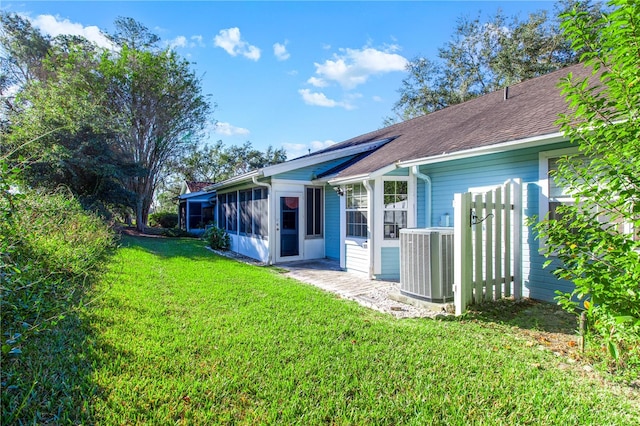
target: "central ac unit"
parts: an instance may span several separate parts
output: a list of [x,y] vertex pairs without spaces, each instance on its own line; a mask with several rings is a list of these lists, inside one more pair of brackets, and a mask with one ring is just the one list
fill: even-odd
[[410,228],[400,230],[400,292],[406,295],[431,302],[447,302],[453,300],[454,260],[453,244],[454,236],[454,228],[444,228]]

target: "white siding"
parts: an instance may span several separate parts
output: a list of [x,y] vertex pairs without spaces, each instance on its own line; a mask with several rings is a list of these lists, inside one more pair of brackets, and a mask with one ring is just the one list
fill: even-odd
[[364,240],[348,240],[345,242],[346,254],[346,269],[351,272],[357,272],[367,274],[369,273],[369,254],[368,243]]

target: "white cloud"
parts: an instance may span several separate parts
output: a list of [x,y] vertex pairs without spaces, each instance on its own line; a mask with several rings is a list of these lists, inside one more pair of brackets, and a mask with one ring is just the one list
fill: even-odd
[[30,22],[44,33],[54,37],[61,35],[72,35],[81,36],[101,47],[108,48],[114,48],[113,44],[105,37],[97,26],[84,26],[79,23],[74,23],[66,19],[60,19],[59,17],[51,15],[39,15]]
[[246,135],[251,132],[247,129],[243,128],[234,126],[229,123],[225,122],[217,122],[215,126],[214,132],[217,134],[221,134],[226,136],[241,135]]
[[196,35],[192,36],[188,39],[184,36],[181,35],[165,43],[168,46],[173,49],[176,48],[187,48],[204,47],[205,45],[203,41],[203,37],[200,35]]
[[315,80],[313,84],[319,87],[318,84],[328,84],[331,80],[336,82],[346,89],[352,89],[361,84],[365,83],[371,75],[379,75],[396,71],[404,71],[408,62],[406,58],[394,52],[399,49],[397,45],[391,45],[382,50],[369,47],[361,49],[340,49],[341,54],[334,54],[333,60],[327,60],[323,63],[315,63],[317,77],[311,77]]
[[273,46],[274,54],[279,61],[284,61],[290,58],[290,53],[287,51],[286,46],[287,42],[286,40],[284,44],[276,43]]
[[301,96],[304,102],[309,105],[327,107],[333,108],[334,107],[341,107],[346,109],[351,110],[355,108],[350,102],[346,101],[336,101],[327,97],[324,93],[316,92],[312,92],[308,89],[300,89],[298,92]]
[[168,44],[171,48],[182,47],[186,47],[187,45],[187,40],[185,36],[179,36],[174,39],[168,42]]
[[286,150],[288,159],[292,159],[300,157],[329,147],[335,144],[337,142],[330,140],[324,141],[313,141],[306,144],[298,143],[283,143],[282,147]]
[[376,95],[375,94],[372,98],[373,101],[378,102],[382,102],[382,97]]
[[190,40],[191,39],[193,43],[200,47],[205,47],[205,44],[203,40],[203,36],[201,35],[193,35],[195,36],[191,36]]
[[330,84],[327,81],[320,78],[314,77],[310,77],[306,82],[316,87],[326,87]]
[[242,55],[249,59],[256,61],[259,60],[261,53],[260,49],[242,40],[239,28],[236,27],[232,28],[220,30],[219,34],[214,37],[214,43],[216,47],[221,47],[232,56]]

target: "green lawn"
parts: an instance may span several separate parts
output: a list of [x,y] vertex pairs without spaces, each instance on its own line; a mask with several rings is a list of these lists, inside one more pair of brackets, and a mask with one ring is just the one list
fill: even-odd
[[[559,424],[630,425],[640,423],[639,393],[607,383],[578,367],[556,368],[563,360],[510,333],[510,328],[492,323],[419,319],[397,320],[287,278],[273,269],[250,266],[211,254],[200,241],[126,237],[112,262],[109,273],[94,291],[98,298],[77,315],[70,315],[53,331],[34,339],[18,361],[29,377],[13,377],[9,396],[3,396],[3,423],[165,424],[375,424]],[[33,345],[48,345],[44,354]]]

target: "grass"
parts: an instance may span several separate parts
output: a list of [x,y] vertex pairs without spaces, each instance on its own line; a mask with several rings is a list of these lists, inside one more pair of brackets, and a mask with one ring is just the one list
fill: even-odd
[[67,317],[56,329],[33,340],[13,366],[24,374],[10,377],[3,387],[3,424],[24,423],[147,424],[501,424],[637,424],[640,420],[640,398],[638,392],[611,384],[578,368],[557,369],[562,360],[547,351],[542,351],[509,331],[514,326],[481,321],[397,320],[300,283],[270,269],[246,265],[209,253],[198,240],[125,237],[107,276],[94,291],[100,298],[81,312]]

